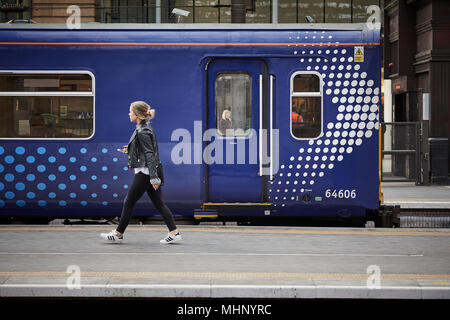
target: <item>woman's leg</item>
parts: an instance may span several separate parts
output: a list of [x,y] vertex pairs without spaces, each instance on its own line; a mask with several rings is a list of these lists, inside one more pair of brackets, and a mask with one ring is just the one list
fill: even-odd
[[132,183],[129,189],[126,197],[123,203],[123,208],[119,224],[116,230],[120,233],[123,234],[125,230],[128,225],[132,215],[133,208],[137,201],[138,201],[148,188],[149,184],[151,186],[148,176],[140,172],[135,175]]
[[152,201],[155,207],[161,215],[163,218],[169,230],[169,232],[171,232],[177,229],[174,220],[172,213],[165,203],[164,203],[162,199],[162,195],[161,186],[159,186],[157,190],[154,189],[152,185],[149,185],[151,186],[147,189],[147,193]]

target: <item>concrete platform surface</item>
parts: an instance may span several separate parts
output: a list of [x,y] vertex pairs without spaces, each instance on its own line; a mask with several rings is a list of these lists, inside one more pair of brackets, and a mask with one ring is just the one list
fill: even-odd
[[401,208],[408,209],[450,209],[450,186],[440,186],[436,185],[428,186],[417,186],[412,182],[383,182],[381,185],[381,190],[384,195],[384,204],[389,205],[400,205]]
[[131,226],[127,229],[122,244],[108,243],[100,238],[99,233],[112,230],[113,226],[0,226],[0,297],[121,297],[220,298],[303,298],[450,299],[450,229],[370,229],[344,228],[180,226],[183,242],[164,246],[158,241],[168,233],[164,226]]

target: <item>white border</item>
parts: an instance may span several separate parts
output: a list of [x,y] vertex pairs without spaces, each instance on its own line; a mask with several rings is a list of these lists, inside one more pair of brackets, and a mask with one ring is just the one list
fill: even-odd
[[5,92],[7,91],[0,92],[0,96],[66,96],[70,96],[93,97],[93,131],[92,135],[86,138],[43,138],[45,137],[37,138],[19,138],[21,137],[12,138],[0,137],[0,141],[5,140],[89,140],[94,137],[96,130],[95,121],[96,117],[95,110],[96,112],[95,103],[95,78],[94,74],[90,71],[86,70],[0,70],[0,74],[87,74],[91,77],[92,81],[92,92],[66,92],[68,91],[60,92],[55,91],[47,92],[20,92],[16,91],[12,92]]
[[[323,124],[324,120],[323,105],[323,80],[322,76],[319,72],[315,71],[305,71],[297,71],[292,74],[290,80],[290,98],[289,96],[290,104],[290,115],[289,113],[290,132],[291,136],[296,140],[317,140],[323,136]],[[321,97],[321,133],[317,137],[311,138],[299,138],[294,136],[292,130],[292,97]],[[305,92],[300,93],[298,92],[294,93],[293,88],[293,80],[297,74],[313,74],[319,77],[320,85],[320,92]]]

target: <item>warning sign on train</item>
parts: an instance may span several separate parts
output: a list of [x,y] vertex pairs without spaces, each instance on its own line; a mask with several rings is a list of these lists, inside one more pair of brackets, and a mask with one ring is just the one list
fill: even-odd
[[355,46],[354,49],[354,61],[357,62],[364,62],[364,47],[362,46]]

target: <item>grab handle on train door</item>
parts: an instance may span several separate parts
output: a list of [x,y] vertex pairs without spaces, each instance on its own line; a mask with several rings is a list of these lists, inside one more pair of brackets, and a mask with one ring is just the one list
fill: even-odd
[[274,76],[270,74],[270,111],[269,109],[270,115],[270,128],[269,126],[270,134],[270,181],[274,180],[273,179],[273,171],[274,151],[273,126],[273,102],[274,96],[273,92],[274,88]]
[[263,76],[261,73],[259,76],[259,110],[259,140],[258,138],[259,144],[259,170],[258,175],[262,177],[263,165],[263,158],[262,160],[263,154],[262,152],[263,148],[263,144],[262,146],[263,140]]

